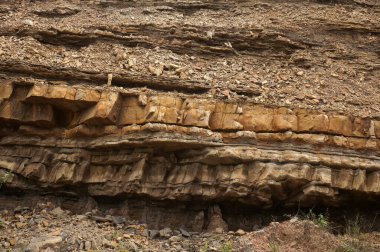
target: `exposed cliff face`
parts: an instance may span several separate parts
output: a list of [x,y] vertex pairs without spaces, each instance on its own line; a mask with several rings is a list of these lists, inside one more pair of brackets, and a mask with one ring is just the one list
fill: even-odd
[[354,199],[377,200],[380,190],[380,121],[375,119],[285,107],[265,107],[261,105],[232,103],[209,99],[208,100],[185,96],[142,93],[137,94],[105,88],[96,90],[79,86],[31,85],[16,83],[2,83],[2,97],[0,117],[2,121],[1,156],[0,167],[16,174],[8,186],[30,190],[45,190],[49,188],[96,196],[116,196],[120,195],[143,196],[159,200],[169,199],[184,201],[192,200],[235,201],[267,208],[279,203],[288,206],[300,204],[309,206],[318,202],[335,205]]
[[[379,6],[368,1],[349,1],[350,5],[334,6],[335,10],[349,16],[339,17],[326,5],[298,1],[299,11],[286,3],[258,3],[250,1],[229,1],[193,3],[169,2],[164,4],[148,0],[141,5],[116,1],[101,4],[75,3],[52,7],[50,3],[30,3],[34,8],[25,8],[24,2],[10,6],[0,6],[0,12],[10,17],[15,15],[20,22],[8,19],[0,27],[0,134],[0,173],[10,172],[13,176],[4,184],[5,191],[44,192],[82,197],[129,199],[148,199],[158,202],[173,202],[209,204],[232,202],[260,208],[325,205],[340,206],[356,202],[376,204],[380,198],[380,167],[379,70],[379,15]],[[217,207],[209,213],[194,207],[189,223],[197,230],[219,220],[220,211]],[[289,19],[279,28],[275,17],[268,25],[264,22],[269,16],[283,18],[281,8],[289,8]],[[237,23],[232,28],[227,21],[227,17]],[[294,17],[299,12],[307,16],[303,19]],[[252,20],[256,20],[259,27],[253,27]],[[347,14],[356,10],[357,17]],[[127,15],[137,13],[135,19]],[[137,205],[130,201],[131,209]]]

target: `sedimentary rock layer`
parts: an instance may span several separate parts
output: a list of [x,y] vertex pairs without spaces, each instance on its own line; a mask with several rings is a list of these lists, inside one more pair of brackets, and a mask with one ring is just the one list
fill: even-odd
[[263,106],[258,104],[229,102],[213,99],[204,99],[184,94],[148,92],[135,92],[113,87],[91,87],[80,85],[49,85],[30,82],[8,81],[0,84],[0,172],[9,172],[14,175],[6,183],[7,188],[37,191],[47,190],[95,196],[140,196],[160,200],[167,199],[185,201],[195,200],[210,201],[235,201],[264,208],[280,205],[288,206],[320,204],[339,205],[354,199],[376,202],[379,198],[380,188],[380,120],[376,118],[364,118],[335,112]]

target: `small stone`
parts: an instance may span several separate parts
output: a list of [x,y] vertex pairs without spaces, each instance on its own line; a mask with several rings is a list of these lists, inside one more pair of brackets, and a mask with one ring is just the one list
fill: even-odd
[[218,226],[215,230],[215,233],[222,234],[224,232],[223,228],[219,227]]
[[179,230],[173,230],[173,234],[174,236],[178,236],[182,234],[181,233]]
[[128,250],[129,249],[128,251],[139,251],[139,249],[135,242],[131,241],[129,241],[127,245]]
[[42,220],[41,223],[42,226],[44,227],[48,227],[49,225],[49,224],[46,220]]
[[254,234],[260,234],[265,232],[265,230],[263,229],[255,231],[254,230]]
[[61,230],[59,229],[53,231],[49,234],[53,236],[57,236],[61,234]]
[[182,251],[182,246],[179,244],[174,247],[176,251]]
[[84,242],[78,241],[80,245],[79,246],[79,250],[83,250],[85,245],[84,246]]
[[18,218],[20,222],[24,222],[25,220],[25,219],[22,215],[18,215],[17,218]]
[[236,235],[241,236],[245,235],[246,233],[244,230],[240,229],[238,229],[235,233]]
[[136,65],[137,61],[136,58],[129,58],[128,61],[128,66],[130,67],[134,67],[132,66]]
[[271,221],[270,226],[276,226],[280,224],[279,222],[272,222]]
[[101,216],[91,216],[91,219],[95,220],[96,222],[103,223],[108,222],[112,222],[112,217],[110,216],[103,217]]
[[148,68],[149,72],[150,72],[155,75],[158,76],[162,75],[163,73],[164,68],[163,65],[161,65],[158,67],[148,66]]
[[78,215],[76,216],[77,220],[82,221],[88,218],[86,215]]
[[14,239],[10,239],[9,242],[11,246],[12,246],[16,245],[17,241],[17,240],[13,238]]
[[20,206],[17,206],[14,210],[14,214],[21,213],[23,210],[24,209]]
[[141,106],[146,106],[147,102],[147,96],[145,95],[139,95],[138,100],[138,104]]
[[113,249],[116,248],[117,244],[115,241],[111,241],[105,240],[104,239],[103,244],[104,247]]
[[299,71],[295,74],[297,74],[297,76],[303,76],[304,74],[304,72],[303,71]]
[[42,220],[39,216],[36,216],[33,220],[36,224],[40,224]]
[[89,250],[92,248],[92,245],[90,241],[85,241],[84,245],[84,249],[88,251]]
[[6,247],[6,249],[10,247],[12,245],[8,242],[4,242],[3,245],[5,249]]
[[179,229],[179,230],[183,237],[190,237],[190,233],[183,229]]
[[112,216],[111,219],[112,217],[112,222],[116,225],[120,225],[125,223],[126,221],[125,217],[121,216]]
[[169,241],[172,242],[178,242],[182,239],[178,236],[173,236],[169,238]]
[[172,230],[169,228],[164,228],[165,229],[161,229],[159,232],[160,237],[168,238],[171,237],[172,233]]
[[62,238],[59,236],[55,236],[51,237],[41,236],[43,237],[33,238],[30,243],[27,247],[26,250],[31,251],[40,251],[49,247],[53,247],[61,243],[62,242]]
[[148,230],[148,237],[152,239],[156,238],[160,233],[158,232],[160,231],[154,230]]
[[65,240],[69,237],[68,233],[66,231],[62,231],[60,235],[61,235],[62,239]]
[[34,24],[34,22],[33,21],[29,19],[26,19],[21,22],[26,25],[33,26]]
[[36,222],[32,219],[30,219],[28,223],[29,226],[32,226],[36,224]]
[[66,212],[59,207],[58,207],[54,208],[54,209],[50,211],[50,214],[54,216],[59,217],[63,216],[65,213]]
[[112,84],[112,80],[113,76],[112,73],[109,73],[107,76],[107,86],[111,86]]
[[15,224],[16,228],[20,229],[25,227],[26,225],[26,223],[18,222]]

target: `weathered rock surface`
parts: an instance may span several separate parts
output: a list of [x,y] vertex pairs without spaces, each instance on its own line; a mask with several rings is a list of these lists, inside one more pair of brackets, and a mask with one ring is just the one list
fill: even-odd
[[0,150],[0,168],[15,175],[6,187],[40,191],[49,188],[56,190],[68,190],[76,194],[88,194],[92,196],[145,196],[158,200],[166,199],[188,201],[193,199],[219,201],[236,201],[265,208],[280,204],[288,206],[299,204],[310,205],[320,202],[337,206],[356,197],[370,201],[378,200],[380,189],[380,121],[375,118],[363,118],[335,113],[283,107],[275,107],[200,99],[183,95],[168,94],[132,93],[107,89],[91,89],[80,86],[24,84],[8,82],[1,83],[2,95],[0,110],[1,129]]
[[[160,219],[170,223],[170,214],[174,212],[182,217],[166,227],[198,231],[224,232],[233,223],[225,213],[227,204],[263,209],[322,205],[339,206],[359,202],[365,205],[378,204],[380,197],[380,136],[379,5],[369,0],[326,1],[207,1],[167,1],[17,1],[12,5],[6,3],[0,4],[0,177],[1,191],[14,193],[65,195],[74,199],[93,199],[79,204],[75,208],[92,209],[99,201],[120,201],[119,212],[106,217],[92,216],[93,220],[123,224],[132,215],[143,222],[155,223],[151,230],[163,230]],[[172,212],[160,209],[160,203],[172,206]],[[57,216],[66,214],[57,210]]]

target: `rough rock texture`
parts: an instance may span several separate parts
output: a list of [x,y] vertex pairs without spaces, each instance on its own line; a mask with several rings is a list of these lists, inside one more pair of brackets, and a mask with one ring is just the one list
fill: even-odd
[[267,208],[280,203],[287,205],[300,204],[309,205],[319,201],[334,205],[358,195],[369,200],[377,200],[380,190],[380,122],[376,119],[282,107],[265,107],[261,105],[234,103],[176,95],[163,95],[137,94],[107,89],[90,89],[79,86],[45,85],[6,82],[1,84],[2,94],[0,118],[2,122],[0,167],[16,174],[8,186],[36,190],[52,186],[55,190],[67,188],[94,196],[138,195],[158,199],[190,200],[194,198],[200,200],[232,200]]
[[[0,4],[0,96],[0,172],[13,174],[3,185],[7,191],[42,192],[100,198],[138,198],[158,201],[223,203],[232,202],[261,208],[324,205],[340,206],[353,202],[378,203],[380,193],[380,168],[379,5],[370,1],[346,1],[340,5],[323,4],[319,1],[271,1],[265,3],[254,1],[164,1],[142,1],[136,2],[114,1],[57,3],[20,1],[13,4]],[[208,213],[194,211],[193,217],[194,230],[206,227],[225,230],[226,226],[216,206]]]

